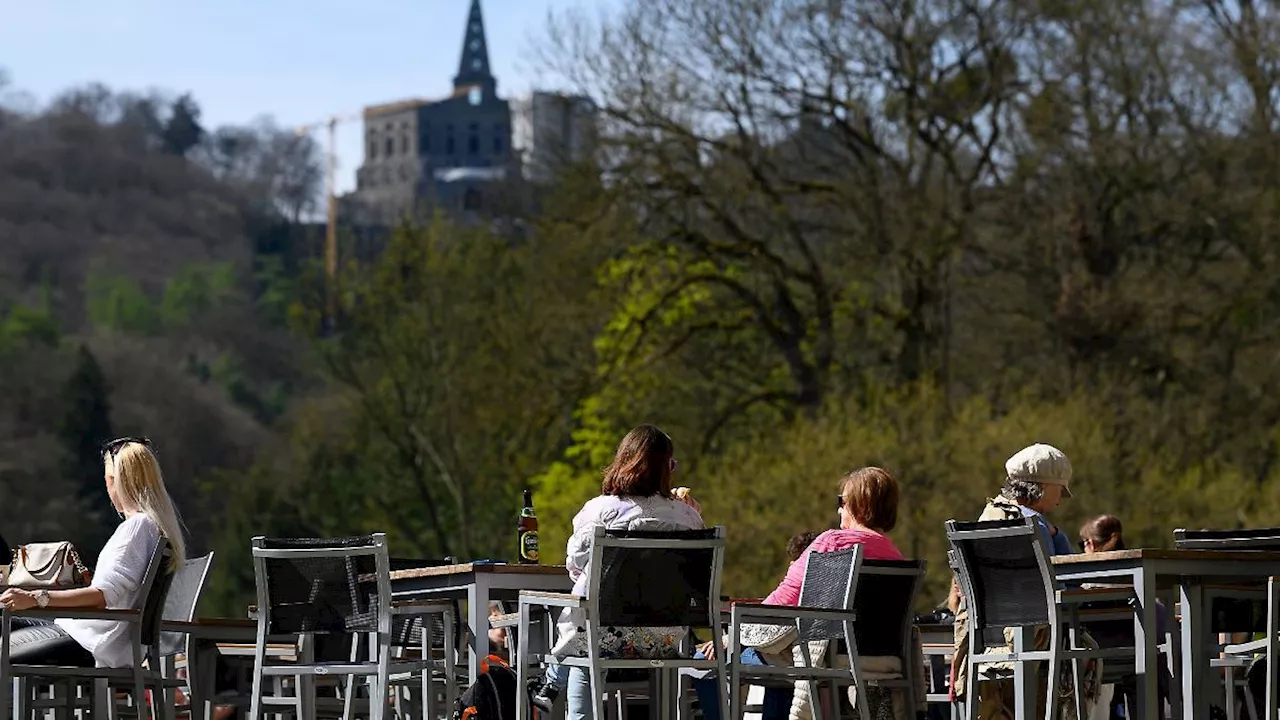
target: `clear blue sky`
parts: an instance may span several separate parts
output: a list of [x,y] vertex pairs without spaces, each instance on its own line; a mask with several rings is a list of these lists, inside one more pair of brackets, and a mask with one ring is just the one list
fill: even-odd
[[[335,113],[358,113],[363,106],[412,97],[435,97],[447,94],[456,71],[470,0],[34,0],[5,2],[0,28],[0,67],[7,70],[15,89],[31,93],[40,104],[69,87],[97,81],[116,89],[191,92],[202,107],[204,125],[244,124],[261,115],[272,115],[285,127],[315,122]],[[509,97],[543,85],[530,48],[532,39],[543,34],[548,9],[612,7],[618,0],[481,0],[492,65],[501,95]],[[339,190],[353,188],[355,170],[361,161],[360,123],[354,122],[339,128]]]

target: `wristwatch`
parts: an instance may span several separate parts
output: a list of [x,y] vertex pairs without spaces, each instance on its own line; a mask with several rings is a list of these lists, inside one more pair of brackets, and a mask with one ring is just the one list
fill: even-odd
[[36,600],[38,607],[42,609],[48,607],[50,603],[50,594],[48,590],[41,589],[36,596]]

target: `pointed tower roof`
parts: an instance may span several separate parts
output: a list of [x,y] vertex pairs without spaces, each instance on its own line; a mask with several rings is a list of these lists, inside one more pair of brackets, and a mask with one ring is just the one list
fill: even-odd
[[471,0],[470,9],[460,57],[458,72],[454,79],[455,91],[464,87],[480,85],[489,95],[496,89],[496,79],[492,76],[482,15],[479,0]]

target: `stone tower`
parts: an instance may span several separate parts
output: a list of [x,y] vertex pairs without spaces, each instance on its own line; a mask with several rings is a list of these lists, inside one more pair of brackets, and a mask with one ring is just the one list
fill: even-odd
[[487,95],[492,95],[496,90],[496,79],[492,76],[482,14],[479,0],[472,0],[471,4],[457,73],[453,80],[455,91],[465,88],[478,87]]
[[456,74],[450,95],[435,99],[413,99],[367,107],[364,112],[365,130],[365,159],[357,175],[356,198],[370,222],[390,223],[434,209],[471,211],[483,209],[490,197],[499,196],[494,187],[505,180],[513,164],[511,141],[511,115],[508,101],[497,96],[496,80],[492,74],[483,19],[479,0],[471,0]]

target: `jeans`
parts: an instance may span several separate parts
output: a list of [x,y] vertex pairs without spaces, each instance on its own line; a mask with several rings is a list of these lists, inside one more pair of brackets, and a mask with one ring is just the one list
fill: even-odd
[[[704,720],[721,720],[721,711],[719,689],[727,685],[728,678],[709,677],[694,680],[692,684],[698,697]],[[789,716],[793,693],[791,689],[765,687],[764,694],[762,720],[786,720]],[[737,661],[743,665],[750,666],[762,666],[767,664],[754,648],[743,648]]]
[[[592,720],[591,692],[589,675],[585,669],[552,664],[547,668],[544,679],[547,684],[560,690],[568,690],[566,697],[566,720]],[[727,683],[727,679],[708,677],[692,681],[705,720],[721,720],[721,710],[718,683]],[[766,688],[764,697],[762,720],[787,720],[792,702],[792,689]],[[745,665],[761,666],[766,664],[754,648],[745,648],[740,655],[740,661]]]

